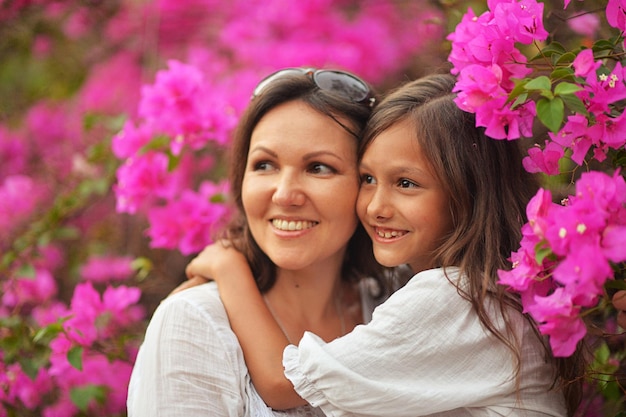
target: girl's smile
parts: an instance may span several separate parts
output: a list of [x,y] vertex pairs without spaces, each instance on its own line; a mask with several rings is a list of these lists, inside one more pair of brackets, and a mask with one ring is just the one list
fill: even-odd
[[357,206],[357,212],[373,242],[374,255],[380,264],[390,267],[408,263],[415,273],[432,267],[432,255],[452,228],[452,221],[448,197],[427,161],[415,136],[415,128],[408,120],[404,120],[384,131],[370,143],[363,156],[360,169],[361,177],[361,186]]

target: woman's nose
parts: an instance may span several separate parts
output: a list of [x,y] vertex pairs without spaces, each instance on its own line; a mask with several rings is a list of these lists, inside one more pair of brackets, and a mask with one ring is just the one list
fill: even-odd
[[305,203],[306,198],[305,191],[301,182],[296,176],[288,172],[281,174],[276,185],[272,199],[275,204],[283,206],[299,206]]

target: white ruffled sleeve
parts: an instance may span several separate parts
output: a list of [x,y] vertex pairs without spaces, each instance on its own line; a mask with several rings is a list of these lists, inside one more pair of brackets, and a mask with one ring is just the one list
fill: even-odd
[[358,326],[350,333],[329,343],[324,342],[313,333],[306,333],[298,347],[292,345],[285,348],[283,360],[286,375],[293,383],[297,392],[312,405],[321,407],[327,416],[408,416],[425,415],[465,407],[476,407],[497,402],[493,399],[513,390],[513,360],[509,350],[483,330],[469,303],[459,296],[455,287],[447,281],[441,270],[429,270],[417,275],[375,310],[370,324]]

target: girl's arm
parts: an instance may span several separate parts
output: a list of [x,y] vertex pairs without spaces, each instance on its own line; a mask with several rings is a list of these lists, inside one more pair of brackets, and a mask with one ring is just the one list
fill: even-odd
[[287,409],[306,404],[304,400],[296,393],[290,381],[285,377],[282,362],[283,350],[289,343],[268,309],[257,287],[246,259],[240,252],[221,243],[216,243],[209,246],[190,263],[186,269],[187,276],[192,277],[198,275],[215,280],[218,284],[220,296],[227,312],[232,329],[238,337],[251,378],[258,392],[267,405],[275,409]]

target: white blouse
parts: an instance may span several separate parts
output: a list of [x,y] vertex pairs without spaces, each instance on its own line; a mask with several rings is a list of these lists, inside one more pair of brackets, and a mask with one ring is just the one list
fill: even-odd
[[[518,393],[514,376],[515,365],[511,352],[481,325],[469,302],[462,298],[440,268],[419,273],[375,310],[370,324],[358,326],[350,333],[327,344],[310,332],[305,334],[298,347],[291,345],[285,349],[283,360],[287,377],[293,382],[297,392],[311,404],[321,408],[327,416],[386,416],[403,417],[428,416],[526,416],[566,416],[563,393],[551,389],[554,367],[546,362],[544,350],[527,321],[519,314],[513,314],[517,337],[522,339],[521,378]],[[451,280],[458,280],[458,270],[447,268]],[[494,317],[498,326],[502,328],[502,321]]]
[[[211,417],[320,416],[325,414],[309,405],[284,411],[271,410],[263,401],[252,384],[239,343],[231,328],[215,282],[210,282],[167,297],[156,310],[149,324],[130,379],[127,403],[128,417]],[[362,295],[364,318],[369,321],[374,305],[362,285]]]

